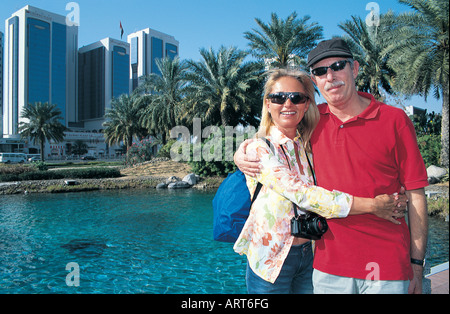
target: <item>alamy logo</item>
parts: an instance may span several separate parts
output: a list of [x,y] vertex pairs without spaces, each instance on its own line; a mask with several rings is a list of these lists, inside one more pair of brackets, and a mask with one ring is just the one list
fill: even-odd
[[[170,153],[171,159],[175,161],[233,161],[235,149],[247,138],[251,138],[256,134],[256,129],[251,126],[246,128],[246,130],[239,131],[237,127],[227,126],[223,127],[223,131],[219,126],[207,126],[202,129],[200,118],[193,118],[193,134],[191,134],[189,129],[184,126],[177,126],[171,129],[170,134],[171,138],[179,140],[171,146]],[[201,139],[206,139],[202,144]]]
[[374,2],[371,2],[366,5],[366,10],[371,12],[366,16],[366,17],[365,21],[367,26],[370,27],[376,26],[377,28],[380,24],[380,8],[378,3]]
[[66,11],[70,11],[66,16],[66,25],[70,27],[73,26],[80,26],[80,8],[78,3],[74,2],[70,2],[66,4]]
[[72,286],[79,287],[80,285],[80,268],[77,262],[69,262],[66,266],[66,270],[70,272],[69,273],[66,277],[66,285],[68,286]]
[[380,279],[380,267],[378,263],[374,262],[371,262],[367,264],[365,269],[366,271],[370,271],[366,277],[365,279],[369,281],[379,281]]

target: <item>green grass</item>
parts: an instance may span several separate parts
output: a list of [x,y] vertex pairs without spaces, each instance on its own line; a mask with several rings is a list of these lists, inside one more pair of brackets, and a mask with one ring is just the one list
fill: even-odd
[[434,199],[433,198],[429,198],[427,199],[428,213],[430,216],[434,216],[438,215],[444,217],[445,217],[450,214],[449,213],[449,198],[445,198],[442,197]]

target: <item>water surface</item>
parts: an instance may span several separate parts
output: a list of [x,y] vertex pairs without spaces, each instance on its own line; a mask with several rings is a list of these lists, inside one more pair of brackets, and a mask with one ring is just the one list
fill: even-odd
[[[16,196],[3,196],[0,215],[0,293],[245,293],[245,259],[232,251],[232,244],[220,243],[212,240],[212,194],[193,190],[174,191],[160,190],[133,191],[122,191]],[[76,262],[80,268],[80,283],[79,287],[66,285],[66,278],[70,271],[66,270],[66,264]]]
[[[0,196],[0,293],[242,293],[246,293],[245,282],[245,258],[232,251],[232,244],[212,241],[212,200],[215,193],[192,190],[125,190],[121,191],[89,192],[58,194],[37,194]],[[448,223],[434,218],[430,220],[429,262],[432,266],[448,261],[448,250],[449,244]],[[66,279],[72,284],[74,277],[69,276],[74,268],[65,269],[68,263],[76,263],[80,269],[79,286],[67,286]]]

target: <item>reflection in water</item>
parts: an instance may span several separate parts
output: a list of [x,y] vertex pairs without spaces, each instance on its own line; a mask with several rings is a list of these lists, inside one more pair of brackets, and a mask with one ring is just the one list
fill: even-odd
[[63,248],[67,249],[70,254],[80,255],[84,257],[98,257],[102,255],[105,248],[107,248],[106,242],[104,240],[94,239],[74,239],[68,243],[60,246]]

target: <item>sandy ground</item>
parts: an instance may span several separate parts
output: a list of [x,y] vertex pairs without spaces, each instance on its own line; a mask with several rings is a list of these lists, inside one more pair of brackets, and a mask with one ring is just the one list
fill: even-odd
[[167,178],[173,176],[175,176],[181,179],[188,174],[192,173],[191,166],[185,163],[181,163],[169,160],[170,161],[160,161],[152,163],[146,163],[137,166],[124,169],[121,170],[121,174],[127,178],[142,176],[147,176],[162,177]]

